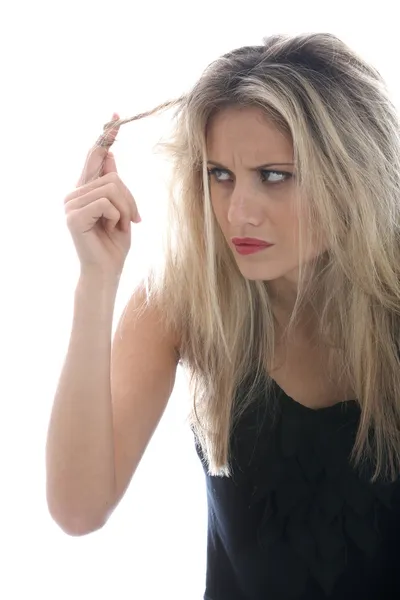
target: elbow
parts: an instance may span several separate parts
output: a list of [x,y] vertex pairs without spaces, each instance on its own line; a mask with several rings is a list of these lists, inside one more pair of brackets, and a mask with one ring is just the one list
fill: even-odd
[[52,519],[60,528],[67,535],[74,537],[80,537],[88,535],[97,531],[103,528],[105,524],[106,520],[91,520],[79,518],[64,518],[49,509],[49,513]]
[[104,523],[99,523],[101,524],[96,523],[95,525],[91,524],[83,523],[77,521],[75,522],[71,522],[64,524],[58,523],[63,532],[70,536],[75,537],[79,537],[86,536],[99,530],[103,528]]

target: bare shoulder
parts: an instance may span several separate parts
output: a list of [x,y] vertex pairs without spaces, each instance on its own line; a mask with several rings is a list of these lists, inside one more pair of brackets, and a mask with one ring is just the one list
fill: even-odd
[[[145,288],[143,284],[137,287],[126,305],[119,321],[118,325],[114,338],[114,344],[118,345],[123,344],[119,347],[124,348],[123,337],[128,344],[126,350],[135,350],[130,346],[129,338],[137,333],[150,341],[153,340],[158,346],[163,344],[179,356],[180,340],[179,332],[175,332],[167,331],[163,324],[163,316],[160,309],[147,300],[147,296]],[[153,338],[156,333],[156,339]]]

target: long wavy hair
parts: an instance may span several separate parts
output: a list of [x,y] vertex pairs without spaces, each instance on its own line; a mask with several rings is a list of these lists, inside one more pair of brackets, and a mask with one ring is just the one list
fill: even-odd
[[[162,146],[172,159],[172,174],[162,264],[151,269],[146,280],[148,301],[159,305],[167,329],[180,334],[180,363],[188,369],[193,400],[190,421],[211,475],[230,476],[230,437],[243,412],[253,400],[255,387],[264,386],[266,403],[272,381],[269,372],[274,359],[276,331],[267,281],[248,281],[241,274],[223,236],[212,210],[207,172],[206,137],[208,120],[217,112],[229,106],[256,106],[292,139],[301,219],[299,223],[299,281],[297,298],[286,333],[288,341],[306,303],[311,303],[318,315],[319,335],[329,349],[329,368],[334,377],[349,379],[360,407],[361,416],[351,458],[355,467],[370,459],[374,465],[372,480],[382,476],[397,478],[400,468],[400,368],[399,361],[400,257],[399,236],[400,214],[400,131],[398,115],[380,73],[333,34],[311,33],[296,35],[273,35],[264,39],[262,45],[237,48],[211,63],[187,95],[163,104],[149,112],[119,121],[120,125],[175,106],[173,138]],[[311,226],[328,250],[311,262],[304,261]]]

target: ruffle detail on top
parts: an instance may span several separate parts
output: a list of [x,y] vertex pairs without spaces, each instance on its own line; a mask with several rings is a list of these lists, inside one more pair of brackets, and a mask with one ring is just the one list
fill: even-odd
[[[240,478],[240,471],[251,484],[249,509],[259,516],[257,535],[261,563],[265,566],[264,579],[268,584],[267,589],[275,590],[282,598],[299,598],[306,589],[307,582],[312,578],[328,597],[333,592],[335,584],[348,565],[348,556],[361,553],[367,561],[375,556],[380,544],[379,515],[383,509],[390,509],[394,484],[368,482],[370,474],[362,476],[351,467],[349,459],[356,435],[361,410],[354,400],[318,410],[309,409],[290,398],[275,384],[277,410],[274,426],[261,425],[259,418],[250,418],[251,427],[246,429],[246,418],[236,436],[232,455],[241,459],[236,472]],[[265,424],[271,420],[265,416]],[[253,427],[257,420],[257,432]],[[286,574],[282,578],[282,567]]]

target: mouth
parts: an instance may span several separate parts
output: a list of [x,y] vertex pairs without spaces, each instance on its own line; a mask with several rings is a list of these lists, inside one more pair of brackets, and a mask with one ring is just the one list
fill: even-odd
[[234,244],[236,251],[240,254],[244,255],[251,254],[264,250],[268,249],[274,245],[264,241],[253,238],[232,238],[232,243]]
[[263,244],[235,244],[235,251],[242,255],[247,255],[255,253],[262,251],[264,251],[272,247],[274,245],[268,244],[269,245]]
[[272,243],[268,242],[265,240],[257,238],[243,237],[244,238],[238,237],[232,237],[231,240],[233,244],[238,245],[264,245],[269,246],[273,245]]

